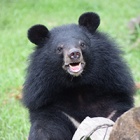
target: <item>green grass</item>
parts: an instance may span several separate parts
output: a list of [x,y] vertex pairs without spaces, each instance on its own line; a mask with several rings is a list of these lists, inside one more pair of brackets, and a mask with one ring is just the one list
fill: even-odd
[[[136,82],[140,81],[140,46],[134,48],[130,42],[130,37],[129,32],[127,28],[127,24],[129,20],[133,17],[138,16],[139,12],[139,6],[140,0],[119,0],[115,1],[111,0],[105,0],[107,1],[100,0],[96,1],[92,0],[89,1],[85,0],[70,0],[72,1],[63,0],[59,1],[59,0],[44,1],[38,0],[39,1],[29,0],[1,0],[0,5],[1,9],[0,16],[0,140],[27,140],[30,125],[29,123],[27,110],[24,108],[18,99],[18,97],[21,93],[22,83],[23,85],[25,74],[25,70],[27,66],[27,59],[28,55],[32,52],[33,46],[27,39],[26,34],[28,28],[33,25],[38,23],[46,25],[49,29],[55,26],[70,23],[77,23],[79,17],[83,12],[88,11],[95,11],[100,15],[101,19],[101,25],[99,29],[110,34],[114,38],[119,42],[125,52],[124,57],[130,66],[133,75]],[[136,101],[136,105],[139,105],[140,99],[139,92],[137,92]]]

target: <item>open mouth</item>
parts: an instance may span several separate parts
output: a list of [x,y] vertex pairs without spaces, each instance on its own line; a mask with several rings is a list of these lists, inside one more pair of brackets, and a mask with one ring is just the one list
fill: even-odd
[[80,63],[70,63],[69,66],[69,70],[72,72],[79,72],[82,68],[82,64]]
[[84,62],[78,62],[74,63],[70,63],[66,65],[65,64],[63,68],[66,70],[67,70],[67,72],[74,76],[79,76],[83,71],[85,64]]

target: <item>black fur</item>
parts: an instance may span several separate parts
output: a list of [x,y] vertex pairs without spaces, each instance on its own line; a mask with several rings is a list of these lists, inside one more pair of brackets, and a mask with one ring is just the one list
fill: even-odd
[[[29,140],[71,140],[76,128],[66,115],[68,115],[72,117],[80,123],[86,116],[93,117],[108,117],[112,111],[116,110],[117,111],[112,118],[114,121],[123,113],[132,107],[133,103],[134,83],[128,68],[123,60],[121,56],[122,54],[117,45],[106,35],[95,30],[99,26],[99,22],[87,24],[83,22],[89,22],[89,20],[86,20],[86,16],[88,17],[93,13],[89,13],[85,14],[85,18],[80,18],[80,25],[73,24],[57,27],[46,33],[50,35],[43,41],[45,42],[38,45],[33,53],[30,58],[30,63],[23,91],[23,101],[25,105],[29,110],[31,123],[31,128],[29,138]],[[57,53],[57,47],[63,44],[63,51],[68,50],[72,47],[77,47],[79,40],[85,41],[86,47],[82,52],[83,57],[86,64],[83,73],[77,77],[74,77],[67,72],[62,68],[64,58],[63,60],[64,53],[60,54]],[[37,37],[37,43],[34,38],[35,34],[30,34],[31,36],[29,38],[33,43],[38,44],[40,36]],[[36,29],[31,28],[33,33]],[[91,31],[92,25],[93,27],[92,34]],[[93,19],[90,21],[94,22]],[[33,35],[33,41],[32,39],[31,39]]]
[[92,34],[98,27],[100,23],[100,19],[98,15],[95,13],[90,12],[82,14],[79,18],[79,25],[86,27]]
[[43,25],[36,25],[32,27],[28,30],[28,39],[33,43],[37,45],[38,45],[48,38],[49,38],[49,32],[47,28]]

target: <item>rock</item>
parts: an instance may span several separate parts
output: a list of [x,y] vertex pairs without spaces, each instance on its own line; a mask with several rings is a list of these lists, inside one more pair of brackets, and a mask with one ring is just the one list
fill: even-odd
[[[112,127],[114,123],[113,121],[107,118],[99,117],[92,118],[88,117],[86,117],[80,125],[74,135],[72,140],[86,140],[86,137],[90,136],[91,140],[108,140],[112,129]],[[83,138],[83,139],[80,138],[84,137]]]

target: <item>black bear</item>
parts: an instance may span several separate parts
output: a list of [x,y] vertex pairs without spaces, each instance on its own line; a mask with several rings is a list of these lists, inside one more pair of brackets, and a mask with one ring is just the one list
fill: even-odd
[[28,31],[28,39],[37,46],[30,57],[30,63],[27,74],[26,80],[24,84],[23,95],[23,104],[29,109],[31,125],[29,140],[71,140],[73,135],[79,124],[86,116],[93,117],[109,117],[115,110],[115,112],[110,118],[115,121],[119,116],[133,106],[133,102],[134,84],[133,79],[129,70],[121,56],[122,52],[118,49],[118,45],[104,33],[97,31],[97,29],[100,23],[100,18],[96,13],[90,12],[82,14],[79,18],[79,24],[70,24],[54,28],[50,31],[43,25],[33,25]]

